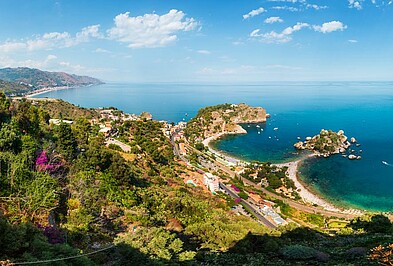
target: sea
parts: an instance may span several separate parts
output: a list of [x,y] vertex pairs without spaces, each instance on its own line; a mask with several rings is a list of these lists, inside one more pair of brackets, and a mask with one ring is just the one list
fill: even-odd
[[95,86],[53,91],[37,96],[61,99],[83,107],[115,107],[129,113],[139,114],[144,111],[150,112],[156,120],[164,120],[172,122],[187,121],[194,116],[201,107],[225,103],[246,103],[252,106],[263,106],[271,116],[266,122],[258,125],[246,124],[242,125],[249,134],[227,136],[212,143],[214,148],[239,159],[251,161],[255,160],[276,163],[294,160],[300,156],[293,147],[294,143],[301,139],[318,134],[321,129],[343,130],[348,137],[355,137],[360,145],[353,145],[356,154],[361,156],[361,160],[351,160],[341,155],[336,155],[329,158],[314,158],[304,161],[299,170],[301,178],[311,189],[336,205],[374,211],[393,211],[393,82],[271,82],[258,84],[179,84],[167,83],[129,84],[111,83]]

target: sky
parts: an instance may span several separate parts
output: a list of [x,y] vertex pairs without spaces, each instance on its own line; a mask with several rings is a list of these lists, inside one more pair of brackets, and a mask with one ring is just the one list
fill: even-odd
[[50,71],[59,71],[96,77],[108,82],[221,82],[259,83],[270,81],[393,81],[393,1],[387,0],[186,0],[41,0],[37,1],[15,0],[0,0],[0,67],[30,67]]

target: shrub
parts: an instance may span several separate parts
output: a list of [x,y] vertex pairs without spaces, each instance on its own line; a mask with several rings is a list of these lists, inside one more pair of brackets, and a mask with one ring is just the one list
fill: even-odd
[[299,245],[291,245],[283,248],[282,251],[283,256],[287,259],[298,260],[302,260],[311,259],[315,257],[318,251],[310,247]]

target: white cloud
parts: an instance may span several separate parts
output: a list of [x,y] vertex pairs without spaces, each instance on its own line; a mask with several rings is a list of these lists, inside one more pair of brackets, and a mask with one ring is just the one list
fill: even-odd
[[105,49],[99,48],[98,48],[93,51],[96,53],[109,53],[111,52]]
[[317,25],[314,25],[313,28],[316,31],[324,33],[328,33],[336,31],[342,31],[346,29],[348,27],[339,21],[330,21],[332,22],[327,22],[322,24],[321,26]]
[[[364,0],[358,0],[360,1],[352,0],[348,0],[348,4],[350,8],[354,8],[358,10],[361,10],[362,8],[362,4]],[[372,0],[373,4],[375,1],[373,2]]]
[[300,9],[295,7],[289,6],[275,6],[273,7],[272,8],[272,9],[279,10],[286,10],[292,12],[296,12],[300,11]]
[[307,9],[311,9],[318,10],[326,9],[329,7],[327,6],[322,6],[315,4],[307,4],[306,7]]
[[244,15],[243,14],[243,19],[248,19],[252,17],[256,16],[262,13],[267,12],[263,7],[260,7],[260,8],[253,10],[248,13]]
[[21,42],[12,42],[8,41],[0,45],[0,52],[6,53],[15,51],[20,50],[26,48],[26,44]]
[[353,43],[358,43],[358,41],[354,39],[350,39],[349,41],[348,39],[348,42]]
[[199,24],[192,18],[185,18],[185,13],[174,9],[163,15],[151,14],[146,14],[142,16],[131,17],[129,12],[117,15],[114,19],[115,26],[107,31],[109,38],[120,42],[127,43],[129,48],[156,47],[160,47],[165,46],[177,40],[177,33],[183,31],[190,31],[196,28]]
[[211,54],[211,52],[207,50],[198,50],[197,53],[207,55]]
[[74,46],[84,42],[88,42],[92,38],[101,38],[102,36],[99,32],[99,25],[93,25],[84,28],[73,37],[70,33],[66,32],[54,32],[46,33],[42,35],[37,35],[33,38],[25,41],[8,41],[4,43],[0,44],[0,51],[6,53],[27,50],[25,51],[45,50],[49,50],[57,48],[64,48]]
[[82,29],[80,33],[79,31],[76,35],[76,41],[79,42],[86,42],[91,38],[101,38],[103,37],[101,33],[99,31],[100,25],[92,25]]
[[291,35],[295,32],[299,31],[304,28],[308,28],[311,26],[307,23],[302,23],[298,22],[298,23],[291,27],[288,27],[284,29],[281,33],[278,33],[274,31],[272,31],[268,33],[260,33],[260,29],[255,30],[250,33],[250,37],[257,38],[261,41],[267,43],[284,43],[288,42],[292,40],[292,36]]
[[283,18],[282,20],[281,18],[276,16],[277,17],[269,17],[264,20],[264,23],[270,24],[277,23],[281,23],[283,22]]

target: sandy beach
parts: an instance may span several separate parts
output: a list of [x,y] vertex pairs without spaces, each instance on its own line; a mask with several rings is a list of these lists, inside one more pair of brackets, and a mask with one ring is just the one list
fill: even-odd
[[36,90],[33,92],[25,95],[24,97],[29,98],[46,93],[51,91],[62,90],[71,88],[73,87],[62,86],[64,87],[49,87]]
[[[322,198],[309,190],[299,181],[298,172],[298,168],[301,162],[306,159],[315,156],[313,154],[295,161],[278,164],[273,164],[279,167],[288,167],[287,174],[290,179],[294,182],[298,192],[304,203],[314,204],[323,207],[325,210],[342,213],[359,214],[364,213],[360,210],[354,209],[345,209],[337,207]],[[202,143],[209,148],[209,150],[217,156],[223,158],[230,163],[243,163],[237,159],[224,154],[211,148],[209,145],[210,141],[216,140],[226,134],[226,133],[221,132],[204,140]]]

